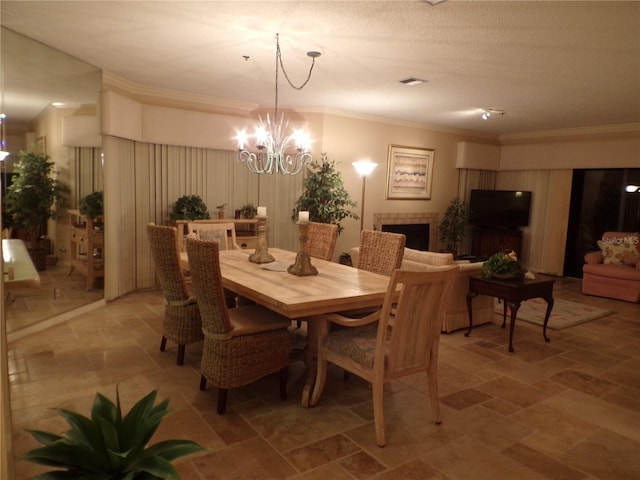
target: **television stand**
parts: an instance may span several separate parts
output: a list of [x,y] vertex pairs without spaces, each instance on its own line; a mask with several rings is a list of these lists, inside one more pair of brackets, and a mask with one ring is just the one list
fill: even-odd
[[504,228],[488,228],[478,227],[474,229],[472,239],[471,254],[480,257],[489,257],[501,251],[509,249],[515,251],[519,258],[522,254],[522,240],[523,234],[521,230]]

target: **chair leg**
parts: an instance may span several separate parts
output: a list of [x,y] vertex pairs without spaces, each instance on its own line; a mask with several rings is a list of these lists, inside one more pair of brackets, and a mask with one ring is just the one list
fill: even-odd
[[376,442],[379,447],[384,447],[386,443],[385,437],[384,426],[383,404],[384,382],[380,381],[373,381],[373,399],[374,419],[376,439]]
[[217,413],[220,415],[224,415],[226,408],[227,394],[228,390],[227,389],[219,388],[218,393]]
[[438,387],[437,370],[437,361],[432,357],[429,367],[427,371],[427,377],[429,394],[430,402],[432,410],[432,414],[434,418],[434,422],[437,424],[441,424],[441,415],[440,408]]
[[184,362],[185,350],[185,346],[184,344],[180,344],[178,345],[177,364],[181,366]]
[[166,348],[167,338],[164,336],[162,336],[160,347],[160,351],[163,352],[164,352]]
[[286,401],[287,399],[287,390],[286,385],[287,387],[288,371],[288,367],[286,366],[280,370],[280,396],[281,400]]
[[200,387],[199,387],[201,391],[204,391],[206,388],[207,380],[205,376],[203,375],[201,375]]

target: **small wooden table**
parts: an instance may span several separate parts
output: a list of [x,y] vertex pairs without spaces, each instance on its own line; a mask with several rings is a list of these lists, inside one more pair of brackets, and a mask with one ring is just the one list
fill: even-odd
[[473,325],[472,312],[472,299],[478,295],[488,295],[501,299],[504,305],[502,329],[505,327],[507,306],[510,310],[509,352],[513,352],[513,333],[518,310],[522,301],[534,298],[543,298],[547,303],[547,307],[543,327],[543,336],[546,342],[550,341],[546,334],[547,325],[554,304],[553,293],[553,285],[555,280],[543,277],[530,280],[523,279],[501,280],[493,278],[484,278],[478,275],[471,275],[469,282],[469,290],[466,298],[469,318],[469,327],[464,336],[469,336]]

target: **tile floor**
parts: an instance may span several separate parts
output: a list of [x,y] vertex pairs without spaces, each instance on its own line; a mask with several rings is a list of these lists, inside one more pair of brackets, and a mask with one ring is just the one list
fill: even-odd
[[[9,354],[15,453],[20,454],[37,445],[23,429],[34,428],[64,432],[65,424],[50,407],[66,407],[88,414],[96,390],[114,399],[117,384],[125,407],[155,388],[161,399],[169,397],[172,411],[153,439],[190,438],[209,448],[209,452],[180,459],[175,463],[183,479],[328,479],[339,480],[390,479],[489,480],[512,479],[525,480],[640,479],[640,305],[580,295],[579,280],[563,279],[556,283],[555,296],[616,311],[613,315],[561,331],[550,330],[551,343],[544,343],[540,328],[520,321],[516,326],[513,354],[507,353],[507,331],[499,327],[500,321],[476,328],[468,339],[461,330],[441,338],[439,374],[443,424],[432,423],[423,374],[390,384],[385,397],[386,448],[375,446],[369,386],[354,376],[344,382],[342,372],[332,368],[322,399],[316,408],[303,409],[299,404],[305,365],[298,360],[290,366],[289,401],[279,401],[277,374],[250,386],[230,392],[226,416],[215,414],[216,389],[200,392],[198,367],[201,343],[188,347],[185,366],[175,366],[176,347],[170,344],[166,353],[159,352],[163,305],[158,292],[137,292],[42,333],[11,342]],[[41,467],[17,460],[15,480],[21,480],[41,471]]]

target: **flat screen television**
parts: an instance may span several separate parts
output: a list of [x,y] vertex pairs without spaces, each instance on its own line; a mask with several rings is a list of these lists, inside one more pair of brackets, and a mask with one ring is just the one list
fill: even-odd
[[495,228],[505,228],[514,229],[519,227],[528,226],[529,222],[531,201],[531,191],[481,190],[471,190],[470,195],[470,223],[478,227]]

